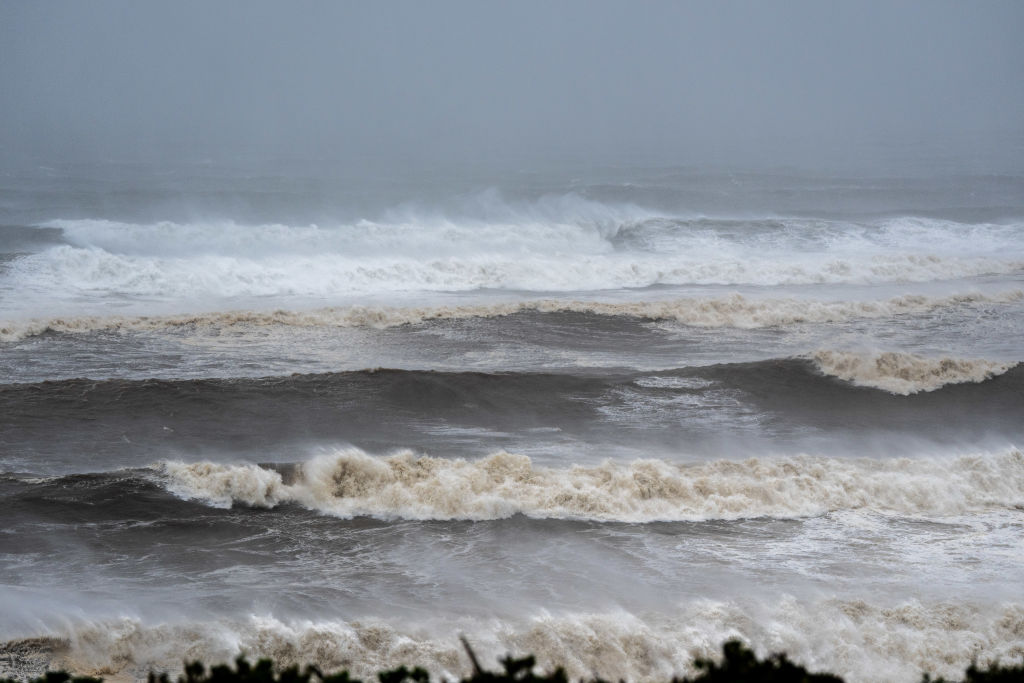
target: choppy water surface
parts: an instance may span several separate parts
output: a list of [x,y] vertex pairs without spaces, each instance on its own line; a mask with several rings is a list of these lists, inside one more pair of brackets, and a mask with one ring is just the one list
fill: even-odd
[[529,175],[376,182],[321,174],[278,178],[186,167],[173,170],[57,168],[0,179],[0,485],[4,524],[0,535],[1,667],[22,676],[49,665],[132,676],[178,667],[184,657],[224,660],[243,652],[369,673],[402,662],[453,674],[467,670],[456,636],[464,632],[486,658],[512,650],[566,665],[571,675],[645,680],[684,672],[731,636],[858,681],[917,680],[922,670],[953,676],[970,662],[1024,654],[1024,245],[1024,180],[1014,177],[860,178],[612,169],[574,177]]

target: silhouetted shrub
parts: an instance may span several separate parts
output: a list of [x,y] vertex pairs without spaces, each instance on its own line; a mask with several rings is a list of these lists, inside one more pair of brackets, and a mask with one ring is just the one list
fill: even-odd
[[[699,659],[694,663],[699,672],[694,677],[674,678],[671,683],[844,683],[841,677],[827,673],[813,673],[789,660],[785,654],[774,654],[762,659],[739,641],[728,641],[723,646],[723,656],[720,663],[709,659]],[[201,663],[195,662],[186,665],[177,683],[314,683],[314,678],[321,683],[364,683],[345,671],[326,675],[316,666],[276,668],[270,659],[261,659],[253,666],[242,656],[235,661],[235,667],[221,664],[208,669]],[[469,644],[463,641],[473,666],[473,674],[458,683],[569,683],[564,669],[558,668],[548,674],[538,674],[534,671],[536,660],[531,656],[520,658],[506,657],[500,660],[503,672],[491,672],[482,668]],[[1006,666],[995,663],[982,670],[973,663],[966,671],[962,683],[1024,683],[1024,664]],[[377,673],[378,683],[431,683],[429,674],[425,669],[401,667]],[[65,672],[49,672],[29,683],[102,683],[102,679],[89,677],[73,677]],[[149,673],[148,683],[171,683],[167,674]],[[942,678],[934,679],[925,674],[922,683],[956,683]],[[20,683],[11,679],[0,679],[0,683]],[[608,683],[599,678],[587,683]]]
[[[1003,665],[997,664],[991,665],[985,669],[979,669],[974,663],[967,668],[962,683],[1019,683],[1024,681],[1024,663],[1017,665]],[[932,679],[926,674],[923,679],[923,683],[956,683],[942,678]]]
[[774,654],[760,661],[754,652],[738,641],[727,641],[723,646],[723,658],[721,664],[708,659],[698,659],[694,665],[702,671],[694,678],[677,679],[677,683],[728,683],[732,682],[755,683],[843,683],[843,679],[835,675],[824,673],[810,673],[804,667],[794,664],[783,654]]

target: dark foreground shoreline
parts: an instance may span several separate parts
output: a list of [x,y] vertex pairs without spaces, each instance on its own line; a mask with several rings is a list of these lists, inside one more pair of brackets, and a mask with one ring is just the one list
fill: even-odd
[[[692,676],[673,677],[670,683],[843,683],[844,678],[825,672],[812,672],[792,661],[784,654],[772,654],[762,659],[739,641],[732,640],[723,644],[721,659],[696,659],[695,667],[699,672]],[[242,656],[236,660],[234,668],[228,665],[219,665],[208,668],[200,662],[187,663],[176,683],[317,683],[365,683],[351,676],[347,670],[329,674],[312,665],[280,668],[270,659],[261,659],[254,666]],[[569,683],[565,671],[560,667],[550,672],[536,673],[535,668],[536,660],[532,655],[517,659],[510,655],[500,660],[503,671],[490,671],[483,668],[469,644],[463,640],[473,671],[472,675],[461,679],[456,683]],[[922,677],[922,683],[1013,683],[1024,681],[1024,664],[1003,664],[998,662],[982,668],[973,663],[966,669],[962,679],[933,679],[926,672]],[[431,683],[430,675],[425,669],[418,667],[410,669],[405,665],[377,673],[378,683]],[[28,683],[103,683],[103,678],[72,675],[64,671],[48,671]],[[169,675],[150,672],[147,683],[170,683]],[[586,681],[581,679],[580,683],[610,683],[599,676]],[[3,678],[0,683],[23,683],[20,679]]]

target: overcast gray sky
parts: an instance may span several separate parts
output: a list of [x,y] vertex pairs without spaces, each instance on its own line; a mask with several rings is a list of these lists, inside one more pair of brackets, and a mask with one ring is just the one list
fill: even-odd
[[695,160],[855,154],[864,148],[906,143],[996,148],[1021,139],[1024,123],[1024,2],[865,1],[847,2],[399,2],[36,2],[0,0],[0,147],[7,158],[90,159],[218,158],[223,156],[414,159],[542,158]]

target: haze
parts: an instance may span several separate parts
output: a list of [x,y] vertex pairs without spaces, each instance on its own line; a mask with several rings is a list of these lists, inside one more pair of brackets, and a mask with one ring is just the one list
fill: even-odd
[[925,149],[994,167],[1019,165],[1024,135],[1024,4],[1017,2],[708,3],[508,2],[265,3],[2,2],[0,9],[0,152],[7,162],[253,158],[300,158],[383,163],[577,160],[606,162],[870,164],[898,158],[900,149]]

